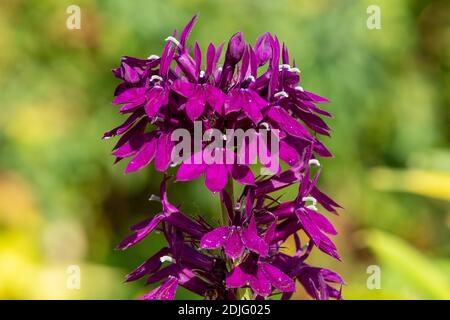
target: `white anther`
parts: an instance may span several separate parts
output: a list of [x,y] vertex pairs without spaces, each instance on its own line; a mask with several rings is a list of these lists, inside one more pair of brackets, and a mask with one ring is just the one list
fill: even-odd
[[149,201],[152,201],[161,202],[161,200],[159,196],[152,194],[149,199]]
[[153,55],[151,55],[146,59],[151,60],[155,60],[161,58],[157,55],[151,54]]
[[315,166],[320,167],[321,165],[318,159],[311,159],[311,161],[310,159],[308,163],[309,165],[310,166]]
[[290,69],[291,68],[289,64],[281,64],[280,66],[279,64],[279,69],[280,71],[284,69]]
[[251,75],[247,77],[246,80],[248,80],[252,82],[256,81],[255,80],[255,77]]
[[300,74],[301,72],[298,68],[294,67],[289,69],[290,72],[294,72]]
[[176,167],[182,163],[178,162],[173,162],[175,163],[171,163],[170,166],[171,167]]
[[201,70],[199,75],[202,79],[205,75],[205,71]]
[[286,98],[290,96],[284,91],[281,91],[276,93],[275,92],[274,97],[278,97],[282,96]]
[[266,130],[269,130],[270,128],[268,123],[267,122],[263,122],[259,124],[261,125],[260,126],[264,127]]
[[153,80],[163,81],[163,78],[157,75],[152,75],[150,79],[150,82],[155,81]]
[[318,211],[318,208],[314,205],[310,205],[305,208],[315,211]]
[[302,200],[304,202],[310,202],[313,204],[311,205],[316,205],[317,201],[314,197],[310,196],[306,196],[308,197],[303,197]]
[[160,262],[162,263],[166,262],[175,263],[176,261],[173,257],[169,256],[163,256],[161,257],[160,258]]
[[173,43],[178,47],[180,47],[180,43],[179,42],[176,38],[172,36],[168,36],[165,40],[167,43],[167,41],[171,41]]
[[295,87],[295,91],[296,90],[303,92],[304,91],[303,87],[299,86]]
[[222,138],[224,141],[227,141],[227,136],[228,135],[224,134],[223,133]]
[[163,118],[159,117],[156,116],[156,118],[155,116],[151,122],[151,124],[155,124],[154,123],[163,121]]

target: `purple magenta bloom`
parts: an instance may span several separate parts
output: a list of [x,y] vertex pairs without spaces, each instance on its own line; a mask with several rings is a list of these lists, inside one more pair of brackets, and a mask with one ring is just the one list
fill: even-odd
[[[321,169],[320,159],[333,156],[320,140],[322,136],[330,136],[331,129],[324,121],[333,115],[318,105],[330,100],[304,89],[300,82],[300,70],[290,59],[287,46],[274,35],[267,32],[260,36],[253,45],[247,43],[241,32],[235,33],[227,43],[222,66],[218,65],[224,46],[210,43],[204,53],[196,41],[191,48],[187,41],[198,16],[194,16],[180,33],[175,31],[167,39],[161,56],[153,55],[145,59],[123,57],[119,67],[113,70],[113,75],[122,82],[115,89],[113,104],[120,105],[118,112],[127,116],[124,122],[103,135],[104,139],[119,137],[112,152],[117,162],[129,158],[125,173],[138,171],[153,163],[154,168],[164,174],[159,197],[153,197],[161,202],[161,210],[131,228],[132,233],[118,245],[119,249],[130,249],[155,230],[162,233],[168,243],[126,276],[126,281],[135,281],[146,277],[145,283],[157,285],[141,299],[174,299],[179,285],[207,299],[244,299],[241,288],[247,288],[245,298],[258,299],[278,296],[282,299],[290,299],[295,293],[297,281],[313,299],[342,299],[343,279],[331,270],[311,266],[305,262],[315,248],[340,261],[336,247],[330,238],[338,233],[326,216],[326,212],[335,214],[340,205],[318,188],[317,182]],[[222,206],[221,222],[208,222],[202,217],[192,217],[168,200],[167,189],[170,179],[179,183],[203,177],[206,187],[213,193],[219,193]],[[279,150],[274,149],[269,141],[260,140],[262,133],[258,131],[241,150],[228,145],[214,147],[202,141],[191,154],[182,154],[181,160],[175,161],[171,153],[177,150],[171,135],[179,128],[194,136],[197,122],[202,124],[202,136],[209,130],[217,130],[225,141],[227,129],[258,130],[264,127],[270,134],[270,139],[278,138]],[[272,171],[272,175],[258,175],[251,165],[253,160],[261,157],[260,149],[271,156],[279,157],[286,165],[261,163]],[[294,199],[284,200],[279,191],[294,185],[298,188]],[[282,253],[281,249],[289,238],[294,238],[295,252],[292,256]],[[242,194],[234,195],[232,186],[234,182],[242,184]],[[224,161],[209,162],[204,160],[211,153]],[[299,233],[303,233],[308,239],[307,243],[301,244]]]

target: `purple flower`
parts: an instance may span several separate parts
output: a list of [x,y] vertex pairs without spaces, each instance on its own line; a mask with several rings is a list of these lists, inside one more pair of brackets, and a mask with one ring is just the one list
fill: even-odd
[[268,256],[268,245],[262,238],[258,236],[255,220],[252,218],[247,228],[243,228],[239,226],[223,226],[209,232],[202,237],[200,244],[200,249],[216,249],[223,246],[226,256],[232,259],[237,259],[243,254],[245,249],[247,249],[258,254],[263,257]]
[[[104,134],[104,139],[119,137],[112,153],[118,162],[129,157],[125,173],[137,171],[153,163],[156,170],[164,173],[159,196],[154,198],[161,202],[161,210],[147,219],[131,227],[132,233],[118,245],[118,249],[127,249],[136,245],[153,231],[160,231],[168,243],[128,275],[125,281],[135,281],[146,277],[146,283],[157,285],[141,299],[174,299],[179,285],[207,299],[258,299],[281,295],[281,299],[289,299],[295,294],[296,280],[313,299],[342,299],[343,279],[331,270],[311,266],[305,262],[314,248],[340,260],[337,250],[331,239],[337,232],[326,216],[325,211],[336,214],[339,205],[318,188],[317,183],[321,169],[320,158],[333,156],[320,140],[323,135],[330,136],[331,130],[323,118],[331,118],[332,114],[318,106],[329,100],[304,89],[300,81],[300,69],[290,61],[288,47],[273,34],[263,33],[252,47],[240,32],[233,35],[226,46],[223,66],[218,66],[222,51],[222,45],[209,44],[204,55],[198,43],[189,48],[187,39],[198,17],[194,16],[179,34],[175,31],[167,40],[161,56],[153,55],[145,59],[123,57],[120,66],[113,70],[113,75],[122,81],[116,88],[113,104],[120,105],[119,112],[127,116],[123,123]],[[207,221],[202,217],[192,217],[168,200],[167,187],[172,177],[178,182],[194,180],[203,176],[207,189],[214,193],[219,193],[222,208],[220,223]],[[259,131],[247,141],[241,150],[228,142],[219,147],[201,140],[191,153],[183,151],[177,163],[171,154],[178,150],[172,138],[177,128],[195,136],[197,123],[201,123],[201,136],[215,129],[222,140],[228,140],[226,132],[230,129],[247,131],[264,129],[270,134],[267,140],[262,139],[263,133]],[[287,166],[261,161],[263,166],[273,171],[271,175],[258,175],[250,164],[263,155],[280,158]],[[284,200],[279,191],[294,185],[298,191],[294,199]],[[289,238],[294,238],[295,252],[293,256],[282,253],[281,249]],[[234,182],[242,185],[241,195],[235,195],[232,187]],[[308,242],[302,245],[299,235],[300,231],[307,236]],[[272,144],[273,138],[278,142],[278,150]],[[220,161],[205,161],[212,156]],[[243,295],[241,288],[246,288],[247,294]]]

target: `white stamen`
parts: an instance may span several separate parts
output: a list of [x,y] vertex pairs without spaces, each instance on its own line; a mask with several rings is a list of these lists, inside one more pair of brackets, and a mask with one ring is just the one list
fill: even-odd
[[227,141],[227,135],[223,134],[222,137],[223,140],[226,141]]
[[160,258],[160,262],[162,263],[166,262],[175,263],[176,261],[173,257],[167,256],[163,256],[161,257]]
[[152,75],[150,79],[150,83],[151,82],[154,80],[163,81],[163,78],[157,75]]
[[267,122],[263,122],[259,124],[267,130],[271,129],[270,128],[268,123]]
[[301,72],[298,68],[294,67],[289,69],[290,72],[294,72],[300,74]]
[[275,92],[274,97],[278,97],[282,96],[286,98],[290,96],[284,91],[281,91],[276,93]]
[[151,120],[151,124],[153,124],[159,121],[159,122],[164,120],[160,117],[156,117],[158,116],[154,117],[152,121]]
[[205,71],[201,70],[199,75],[202,79],[205,75]]
[[176,167],[182,163],[178,162],[173,162],[175,163],[171,163],[170,166],[170,167],[174,168],[172,167]]
[[310,159],[308,163],[309,165],[310,166],[315,166],[320,167],[321,165],[318,159],[311,159],[311,161]]
[[290,69],[291,68],[289,64],[281,64],[280,66],[279,64],[279,69],[280,71],[284,69]]
[[151,60],[155,60],[161,58],[157,55],[151,54],[153,55],[151,55],[146,59]]
[[152,194],[149,199],[149,201],[152,201],[161,202],[161,201],[160,197],[154,194]]
[[302,200],[304,202],[310,202],[313,204],[311,205],[316,205],[317,201],[314,197],[310,196],[306,196],[308,197],[303,197]]
[[303,87],[299,86],[295,87],[295,89],[300,91],[303,92],[304,91]]
[[220,72],[224,69],[221,67],[220,67],[216,70]]
[[180,47],[180,43],[179,42],[176,38],[172,36],[168,36],[165,40],[167,43],[167,41],[171,41],[173,43],[178,47]]
[[246,80],[248,80],[252,82],[256,81],[255,80],[255,77],[251,75],[247,77]]
[[318,208],[314,205],[310,205],[305,208],[315,211],[318,211]]

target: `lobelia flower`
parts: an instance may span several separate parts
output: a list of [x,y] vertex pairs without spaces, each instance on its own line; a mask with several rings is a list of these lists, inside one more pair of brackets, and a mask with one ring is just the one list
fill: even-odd
[[[306,261],[314,247],[340,261],[336,248],[329,236],[338,234],[321,210],[336,214],[339,205],[318,188],[317,182],[321,169],[320,158],[333,156],[319,138],[330,135],[331,130],[323,119],[333,115],[317,105],[330,101],[304,89],[300,84],[300,70],[290,61],[287,45],[281,44],[275,35],[263,33],[252,47],[240,32],[233,35],[227,44],[222,66],[218,66],[223,46],[208,45],[205,56],[196,42],[192,49],[186,42],[197,18],[195,15],[180,33],[175,32],[167,38],[161,57],[154,55],[144,59],[123,56],[120,67],[113,70],[113,75],[122,81],[116,89],[113,104],[121,105],[119,112],[128,116],[122,124],[104,134],[104,140],[116,136],[120,137],[112,152],[117,162],[130,157],[125,173],[138,171],[153,162],[156,170],[164,173],[159,197],[151,197],[161,202],[160,212],[132,227],[132,234],[118,245],[118,249],[127,249],[137,244],[153,231],[161,232],[168,243],[128,275],[125,281],[136,281],[146,276],[146,284],[160,283],[141,299],[174,299],[178,287],[181,286],[208,299],[289,299],[294,295],[297,281],[313,299],[342,298],[341,291],[331,285],[344,285],[344,280],[331,270],[310,266]],[[174,175],[176,182],[190,181],[205,176],[205,186],[213,193],[219,193],[222,207],[220,222],[207,222],[202,216],[193,218],[168,201],[167,186]],[[270,143],[252,137],[242,149],[235,148],[227,142],[222,148],[204,142],[191,154],[183,154],[180,163],[174,163],[172,152],[178,152],[172,135],[176,129],[183,129],[194,136],[197,121],[201,123],[203,134],[214,128],[225,135],[227,129],[255,130],[257,138],[261,136],[260,128],[269,131],[271,139],[276,138],[279,143],[279,150],[275,150]],[[250,164],[264,153],[271,156],[278,156],[286,165],[275,167],[270,176],[255,175]],[[299,189],[294,199],[284,200],[279,191],[295,184]],[[295,243],[295,253],[292,257],[280,251],[291,236]],[[234,195],[232,186],[234,182],[244,185],[239,196]],[[300,234],[309,241],[302,246]],[[204,161],[211,156],[222,161]],[[272,164],[261,161],[268,169]],[[237,161],[244,153],[244,162]]]

